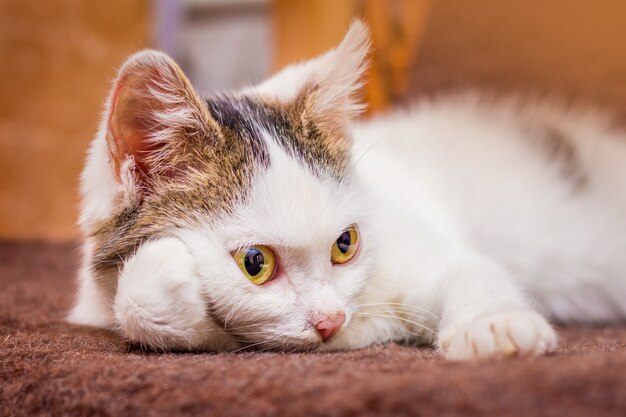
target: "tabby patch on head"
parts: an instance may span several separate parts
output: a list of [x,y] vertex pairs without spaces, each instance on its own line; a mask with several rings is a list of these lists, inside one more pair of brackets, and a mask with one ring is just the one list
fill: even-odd
[[269,169],[272,164],[270,146],[277,145],[291,158],[318,178],[339,183],[346,180],[350,142],[345,132],[345,125],[362,107],[353,97],[360,86],[368,45],[366,29],[359,23],[353,26],[340,46],[313,61],[290,67],[259,86],[234,94],[220,95],[204,100],[199,97],[177,64],[166,55],[156,51],[144,51],[131,56],[120,70],[111,92],[105,116],[106,138],[110,164],[115,180],[123,191],[113,215],[100,222],[90,231],[94,244],[92,266],[96,271],[117,269],[136,249],[140,243],[161,235],[165,230],[188,227],[199,222],[210,223],[225,215],[229,215],[249,198],[254,178]]

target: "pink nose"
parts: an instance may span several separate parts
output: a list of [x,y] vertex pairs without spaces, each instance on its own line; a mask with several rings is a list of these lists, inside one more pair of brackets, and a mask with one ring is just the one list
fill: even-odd
[[337,333],[345,321],[346,317],[344,313],[339,313],[332,316],[328,317],[316,323],[315,327],[322,338],[323,341],[325,342]]

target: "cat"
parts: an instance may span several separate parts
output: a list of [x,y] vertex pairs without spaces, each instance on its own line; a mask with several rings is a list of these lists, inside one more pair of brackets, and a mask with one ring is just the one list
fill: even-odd
[[460,360],[544,354],[556,350],[558,337],[546,317],[561,322],[614,322],[626,319],[626,137],[611,127],[609,118],[592,110],[563,109],[546,101],[528,104],[514,98],[491,100],[473,92],[422,102],[407,110],[360,121],[354,119],[364,107],[357,98],[371,45],[365,24],[355,21],[338,47],[310,61],[292,65],[262,83],[235,93],[200,98],[176,63],[159,51],[145,50],[130,57],[120,69],[107,102],[100,128],[90,147],[81,180],[82,205],[79,222],[85,235],[77,301],[68,318],[74,323],[113,328],[128,340],[158,350],[235,351],[239,349],[317,351],[353,349],[393,341],[435,345],[445,359]]

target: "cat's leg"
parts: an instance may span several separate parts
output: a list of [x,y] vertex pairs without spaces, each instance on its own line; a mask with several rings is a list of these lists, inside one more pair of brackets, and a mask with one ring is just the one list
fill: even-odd
[[216,351],[232,349],[237,346],[215,323],[209,316],[201,281],[196,273],[196,262],[185,244],[176,238],[167,237],[145,243],[138,250],[124,265],[119,280],[114,303],[114,312],[116,325],[123,335],[132,341],[158,349],[191,349],[200,348]]
[[529,306],[521,290],[516,286],[508,272],[490,260],[477,255],[470,255],[454,261],[453,266],[448,268],[437,282],[442,299],[442,315],[436,343],[445,358],[457,360],[485,358],[497,356],[507,356],[541,354],[554,350],[557,343],[556,334],[546,320]]
[[68,315],[68,321],[75,324],[109,328],[113,325],[113,317],[109,299],[105,293],[104,289],[100,288],[94,280],[92,273],[86,266],[79,272],[79,285],[77,297],[77,302]]
[[76,302],[68,316],[68,321],[75,324],[86,325],[98,327],[110,328],[114,322],[111,305],[111,301],[113,290],[103,284],[112,280],[99,280],[95,277],[90,263],[92,258],[92,249],[91,242],[87,239],[83,246],[83,258],[81,267],[78,275],[79,283]]

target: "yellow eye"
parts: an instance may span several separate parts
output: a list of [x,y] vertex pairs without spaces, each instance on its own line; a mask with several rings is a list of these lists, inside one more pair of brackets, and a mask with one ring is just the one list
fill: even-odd
[[275,254],[268,246],[257,245],[234,252],[233,256],[237,264],[245,276],[252,282],[257,285],[261,285],[271,280],[275,272],[276,266]]
[[344,230],[334,243],[331,249],[331,261],[335,264],[341,264],[346,263],[353,259],[356,254],[359,247],[359,234],[355,224],[353,224]]

